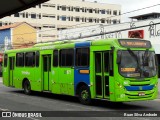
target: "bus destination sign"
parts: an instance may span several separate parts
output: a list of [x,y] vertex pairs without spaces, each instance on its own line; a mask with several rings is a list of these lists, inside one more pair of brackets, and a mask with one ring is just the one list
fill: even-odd
[[120,39],[119,42],[120,45],[124,47],[128,47],[139,48],[151,48],[151,44],[150,41],[142,40],[126,40]]

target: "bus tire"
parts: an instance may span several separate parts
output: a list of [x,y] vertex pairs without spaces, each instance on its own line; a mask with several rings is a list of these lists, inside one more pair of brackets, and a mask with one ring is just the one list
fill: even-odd
[[24,91],[24,93],[28,95],[31,94],[31,86],[29,81],[27,80],[25,80],[24,83],[23,87]]
[[91,97],[90,92],[88,87],[83,85],[83,86],[80,87],[79,92],[79,99],[82,104],[86,105],[90,105],[91,103]]

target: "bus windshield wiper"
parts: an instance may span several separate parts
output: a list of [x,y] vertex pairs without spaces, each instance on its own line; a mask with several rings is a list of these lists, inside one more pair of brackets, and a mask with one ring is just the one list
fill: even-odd
[[142,70],[140,66],[139,60],[137,56],[132,50],[128,49],[129,54],[132,56],[134,56],[132,57],[136,60],[137,64],[137,67],[136,68],[140,71],[140,75],[141,77]]

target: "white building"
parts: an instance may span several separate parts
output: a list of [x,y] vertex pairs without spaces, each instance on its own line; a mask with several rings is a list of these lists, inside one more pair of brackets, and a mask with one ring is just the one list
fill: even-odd
[[121,19],[120,15],[121,13],[121,7],[120,5],[112,4],[108,4],[93,2],[88,2],[84,0],[51,0],[47,2],[42,4],[36,5],[36,6],[26,10],[4,18],[0,19],[0,26],[11,24],[17,22],[23,22],[23,21],[27,22],[39,30],[38,41],[46,41],[57,39],[58,30],[61,29],[69,28],[86,25],[105,24],[113,24],[120,23]]
[[[155,49],[156,54],[159,54],[160,56],[160,13],[151,13],[149,14],[148,14],[132,17],[131,18],[145,18],[141,20],[139,19],[137,20],[139,21],[134,21],[123,23],[111,25],[97,25],[81,27],[77,28],[73,28],[59,31],[59,38],[60,40],[67,39],[80,39],[89,40],[93,39],[94,40],[112,38],[128,38],[132,37],[133,33],[137,35],[141,38],[146,40],[150,40],[152,44]],[[156,17],[152,17],[150,16],[155,16],[156,14]],[[160,61],[160,57],[159,55],[159,59]]]

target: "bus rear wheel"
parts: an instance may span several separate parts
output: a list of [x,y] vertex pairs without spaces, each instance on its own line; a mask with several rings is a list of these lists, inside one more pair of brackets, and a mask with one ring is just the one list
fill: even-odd
[[28,95],[31,94],[31,86],[29,81],[27,80],[25,80],[23,85],[24,91],[24,93]]
[[81,88],[80,86],[79,93],[79,99],[82,104],[86,105],[90,105],[91,103],[91,97],[89,89],[87,86],[82,86]]

